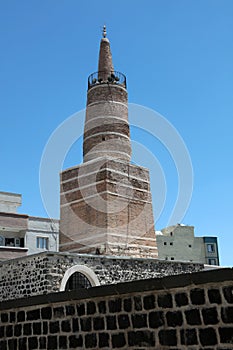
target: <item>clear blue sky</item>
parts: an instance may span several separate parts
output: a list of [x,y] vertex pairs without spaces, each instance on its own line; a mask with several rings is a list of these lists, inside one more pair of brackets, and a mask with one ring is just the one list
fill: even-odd
[[[97,70],[97,58],[102,25],[106,23],[116,69],[127,74],[129,101],[145,106],[157,111],[170,121],[183,138],[191,156],[194,174],[194,186],[192,200],[183,222],[195,226],[196,236],[211,235],[219,237],[221,265],[233,265],[232,249],[233,235],[230,228],[233,204],[233,164],[232,160],[233,140],[233,1],[229,0],[123,0],[114,1],[40,0],[9,0],[0,2],[0,97],[1,134],[0,143],[0,190],[23,194],[23,204],[20,212],[38,216],[47,216],[40,197],[39,178],[40,159],[45,145],[51,134],[66,118],[85,107],[88,75]],[[152,149],[157,156],[164,170],[167,183],[167,196],[164,210],[155,227],[160,230],[166,223],[177,194],[177,177],[174,166],[159,143],[154,142],[132,130],[132,137]],[[65,161],[65,168],[81,162],[81,148],[77,145]],[[156,202],[156,182],[153,186],[153,201]]]

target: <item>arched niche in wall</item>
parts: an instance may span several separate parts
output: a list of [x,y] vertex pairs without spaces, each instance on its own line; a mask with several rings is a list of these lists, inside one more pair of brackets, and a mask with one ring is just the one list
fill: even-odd
[[61,291],[77,289],[82,288],[87,288],[100,285],[99,281],[95,273],[91,269],[84,265],[75,265],[70,268],[66,271],[61,283],[60,290]]

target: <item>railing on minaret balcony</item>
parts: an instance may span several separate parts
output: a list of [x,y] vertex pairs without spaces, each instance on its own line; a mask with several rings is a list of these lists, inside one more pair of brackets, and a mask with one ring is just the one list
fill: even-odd
[[121,73],[116,71],[112,71],[108,73],[104,71],[100,71],[98,72],[92,73],[88,78],[88,89],[92,88],[93,86],[97,86],[101,84],[114,84],[119,85],[125,88],[126,89],[127,88],[126,81],[126,77],[125,75]]

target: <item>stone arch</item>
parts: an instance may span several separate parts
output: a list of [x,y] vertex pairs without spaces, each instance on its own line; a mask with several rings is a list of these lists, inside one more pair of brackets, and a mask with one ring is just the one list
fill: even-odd
[[100,283],[97,276],[96,275],[93,270],[84,265],[76,265],[74,266],[73,266],[66,271],[60,285],[60,291],[65,291],[65,288],[68,281],[71,276],[76,272],[78,272],[82,274],[88,279],[92,287],[100,285]]

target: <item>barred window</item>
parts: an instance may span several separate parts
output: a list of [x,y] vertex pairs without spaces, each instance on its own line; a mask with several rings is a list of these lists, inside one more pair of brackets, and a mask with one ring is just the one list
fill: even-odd
[[90,288],[91,286],[91,284],[87,277],[83,274],[79,272],[76,272],[72,274],[68,280],[65,289],[66,291],[70,290],[74,290],[82,288]]

